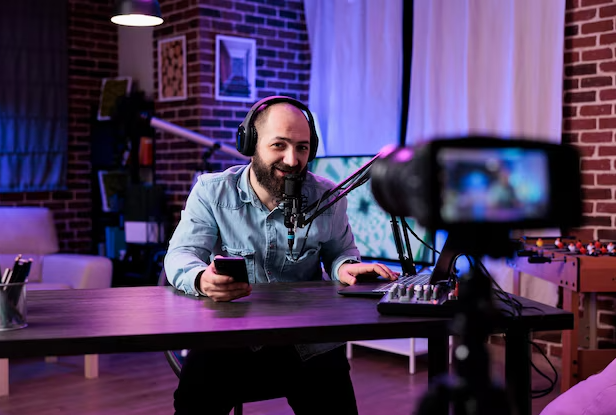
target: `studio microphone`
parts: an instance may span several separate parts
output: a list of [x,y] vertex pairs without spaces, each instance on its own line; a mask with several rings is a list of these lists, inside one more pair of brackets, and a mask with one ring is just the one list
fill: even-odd
[[295,238],[295,231],[299,214],[301,209],[301,189],[303,178],[300,174],[289,174],[284,176],[283,208],[284,214],[284,224],[288,229],[288,242],[290,251],[292,252]]

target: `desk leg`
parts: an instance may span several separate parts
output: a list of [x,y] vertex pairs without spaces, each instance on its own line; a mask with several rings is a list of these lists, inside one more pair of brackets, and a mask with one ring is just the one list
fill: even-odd
[[428,371],[429,383],[433,382],[434,379],[440,375],[448,374],[449,368],[449,336],[444,335],[442,336],[434,336],[428,338]]
[[532,389],[531,380],[531,368],[530,361],[531,357],[530,342],[530,333],[525,330],[518,330],[516,329],[507,331],[506,339],[505,362],[505,374],[507,387],[510,389],[510,395],[517,407],[519,415],[532,415],[532,410],[531,394]]
[[520,296],[521,286],[521,273],[517,268],[513,268],[513,272],[512,276],[513,282],[513,294],[519,296]]
[[562,368],[561,393],[565,392],[578,382],[578,344],[579,322],[579,293],[564,288],[563,293],[563,309],[573,313],[574,319],[574,326],[572,330],[564,330],[562,333]]
[[0,397],[9,396],[9,359],[0,359]]

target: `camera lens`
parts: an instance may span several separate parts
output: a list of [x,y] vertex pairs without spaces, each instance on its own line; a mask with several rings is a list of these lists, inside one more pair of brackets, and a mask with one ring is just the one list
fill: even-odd
[[410,148],[402,147],[381,155],[374,163],[371,169],[371,188],[376,201],[385,211],[395,216],[411,216],[411,209],[409,204],[408,195],[409,189],[412,185],[413,176],[411,170],[410,162],[413,156],[413,152]]

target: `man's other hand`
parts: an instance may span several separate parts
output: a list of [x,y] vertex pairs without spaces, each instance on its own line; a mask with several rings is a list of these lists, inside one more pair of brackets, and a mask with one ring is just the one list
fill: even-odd
[[358,275],[373,276],[380,276],[392,281],[397,279],[399,274],[393,271],[383,264],[377,263],[345,263],[339,268],[338,272],[339,280],[345,284],[352,285],[356,283]]

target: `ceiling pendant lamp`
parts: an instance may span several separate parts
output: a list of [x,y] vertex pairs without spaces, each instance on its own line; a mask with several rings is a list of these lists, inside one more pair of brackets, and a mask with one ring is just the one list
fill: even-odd
[[155,26],[163,23],[159,2],[156,0],[117,0],[115,15],[110,18],[112,22],[119,25],[130,26]]

